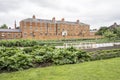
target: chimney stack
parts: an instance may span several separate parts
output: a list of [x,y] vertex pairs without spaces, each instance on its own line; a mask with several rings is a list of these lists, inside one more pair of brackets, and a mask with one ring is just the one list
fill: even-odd
[[16,28],[16,19],[14,24],[15,30]]
[[35,15],[33,15],[33,19],[35,19]]
[[64,22],[65,19],[63,17],[61,21]]
[[54,18],[53,16],[52,21],[55,22],[55,17]]
[[76,24],[79,24],[79,20],[75,21],[78,23]]

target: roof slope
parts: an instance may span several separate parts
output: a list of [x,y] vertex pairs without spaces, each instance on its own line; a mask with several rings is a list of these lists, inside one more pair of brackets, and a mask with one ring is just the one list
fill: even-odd
[[0,29],[0,32],[21,32],[21,30],[19,29]]

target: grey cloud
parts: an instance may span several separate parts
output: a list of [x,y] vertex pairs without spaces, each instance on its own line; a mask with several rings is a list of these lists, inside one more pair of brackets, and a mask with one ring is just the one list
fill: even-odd
[[[0,12],[7,12],[15,10],[19,8],[20,8],[22,2],[21,2],[18,0],[0,0]],[[25,0],[22,1],[24,2]]]
[[[20,15],[18,16],[23,16],[22,18],[30,17],[34,14],[41,16],[39,17],[50,18],[51,16],[60,17],[58,18],[64,17],[68,19],[69,21],[69,17],[72,20],[81,19],[81,21],[85,22],[91,25],[91,27],[94,27],[94,24],[97,27],[102,26],[102,25],[117,21],[120,23],[120,15],[119,17],[120,11],[119,7],[120,3],[120,0],[22,0],[24,1],[16,0],[0,0],[0,15],[2,14],[3,15],[7,17],[5,18],[4,17],[3,24],[5,20],[7,20],[8,17],[12,18],[16,18],[14,17],[12,17],[16,14]],[[10,12],[14,12],[16,10],[18,11],[13,14],[10,14]],[[1,19],[0,21],[2,22],[2,16],[0,16]],[[8,24],[10,24],[11,21],[8,21]],[[21,18],[17,18],[20,19],[22,19]],[[7,13],[7,16],[6,15]]]
[[60,4],[60,0],[32,0],[30,1],[36,4],[41,7],[48,8],[56,8],[54,9],[59,8],[62,6],[57,6]]

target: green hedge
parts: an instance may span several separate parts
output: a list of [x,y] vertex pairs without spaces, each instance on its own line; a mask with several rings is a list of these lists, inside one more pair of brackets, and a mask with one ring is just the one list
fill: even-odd
[[21,39],[19,40],[1,40],[0,42],[0,46],[11,47],[15,46],[18,47],[31,47],[37,45],[41,46],[46,45],[50,45],[54,46],[59,45],[63,45],[63,43],[62,42],[58,42],[52,41],[54,42],[50,41],[52,42],[46,41],[32,40],[25,40]]

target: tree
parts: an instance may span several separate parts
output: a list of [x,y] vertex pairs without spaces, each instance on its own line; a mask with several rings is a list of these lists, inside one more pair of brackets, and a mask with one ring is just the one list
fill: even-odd
[[103,35],[105,31],[106,32],[108,29],[108,27],[104,26],[105,27],[101,27],[96,34],[97,35]]
[[114,34],[116,34],[118,39],[119,37],[120,39],[120,27],[117,27],[112,30]]
[[103,37],[110,39],[108,40],[114,39],[118,36],[111,31],[109,30],[106,31],[105,31],[103,35],[105,36]]
[[6,24],[2,24],[4,25],[1,25],[0,29],[8,29],[8,26]]

